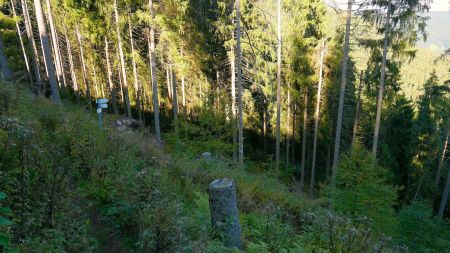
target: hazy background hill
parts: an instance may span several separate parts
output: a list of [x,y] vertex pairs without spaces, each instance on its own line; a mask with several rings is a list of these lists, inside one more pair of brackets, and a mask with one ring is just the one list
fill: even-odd
[[435,12],[430,12],[426,15],[431,18],[428,22],[427,30],[428,34],[428,38],[426,42],[421,42],[418,44],[422,47],[425,47],[433,49],[443,50],[449,48],[450,48],[450,11],[433,11]]

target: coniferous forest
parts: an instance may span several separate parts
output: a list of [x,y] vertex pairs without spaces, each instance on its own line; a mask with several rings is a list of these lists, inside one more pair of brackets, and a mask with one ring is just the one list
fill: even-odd
[[442,27],[430,27],[428,14],[434,3],[430,0],[110,0],[0,0],[0,252],[328,252],[333,253],[450,252],[450,44],[435,50],[432,55],[422,46],[433,30],[449,31]]

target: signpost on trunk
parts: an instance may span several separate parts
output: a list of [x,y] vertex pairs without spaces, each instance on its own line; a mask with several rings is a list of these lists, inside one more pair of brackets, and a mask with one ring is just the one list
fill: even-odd
[[108,99],[106,98],[99,98],[101,99],[97,99],[96,104],[97,102],[97,112],[99,120],[99,128],[102,129],[102,109],[104,109],[108,108],[108,103],[107,105]]

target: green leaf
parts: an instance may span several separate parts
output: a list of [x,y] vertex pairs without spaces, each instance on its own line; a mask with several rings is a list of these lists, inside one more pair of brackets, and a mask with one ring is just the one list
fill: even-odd
[[7,226],[11,225],[14,223],[8,219],[4,217],[0,216],[0,225]]
[[4,233],[0,233],[0,245],[4,247],[10,246],[9,245],[9,237],[8,235]]
[[0,213],[5,214],[12,214],[12,210],[10,208],[6,207],[2,207],[1,209],[0,207]]
[[11,250],[6,250],[5,253],[19,253],[21,252],[17,249],[9,249]]
[[7,193],[1,192],[0,193],[0,200],[3,199],[5,199],[7,195],[5,194]]

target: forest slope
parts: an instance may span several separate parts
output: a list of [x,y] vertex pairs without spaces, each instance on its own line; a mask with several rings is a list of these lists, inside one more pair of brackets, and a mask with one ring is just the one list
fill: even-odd
[[[401,252],[397,245],[408,242],[411,235],[401,233],[402,229],[393,227],[384,231],[403,239],[394,240],[383,237],[379,242],[380,234],[370,220],[342,216],[332,211],[325,198],[315,201],[309,200],[298,192],[298,187],[278,178],[273,170],[267,171],[255,164],[248,164],[246,169],[236,169],[229,160],[216,153],[212,161],[202,160],[196,150],[219,145],[215,142],[191,143],[165,136],[169,140],[164,149],[147,133],[148,129],[121,131],[115,130],[112,123],[115,117],[106,115],[106,126],[102,131],[98,128],[95,115],[64,99],[62,105],[55,105],[46,99],[30,94],[25,86],[14,84],[2,84],[0,89],[5,106],[0,117],[0,152],[2,176],[0,182],[8,196],[3,204],[12,208],[13,213],[8,216],[14,223],[9,232],[13,244],[23,252],[170,252],[178,251],[193,252],[226,252],[220,241],[220,236],[210,229],[210,219],[206,187],[214,178],[229,177],[237,182],[240,215],[246,252],[278,252],[282,250],[291,250],[295,252],[313,252],[319,249],[325,250],[350,248],[352,252],[359,252],[360,247],[376,248],[384,245],[389,252]],[[431,212],[422,220],[435,228],[423,240],[428,248],[442,249],[450,245],[444,225],[431,218]],[[401,223],[418,216],[415,212],[429,209],[419,205],[406,216],[393,219],[405,219]],[[345,240],[350,235],[355,237],[355,241]],[[373,241],[363,241],[368,235]],[[328,206],[325,210],[319,206]]]

